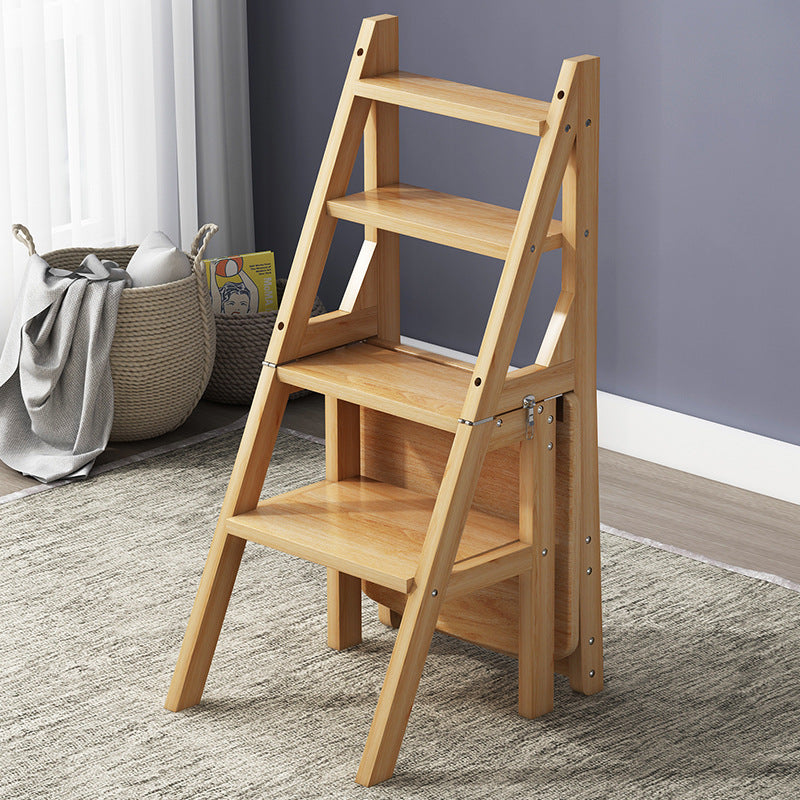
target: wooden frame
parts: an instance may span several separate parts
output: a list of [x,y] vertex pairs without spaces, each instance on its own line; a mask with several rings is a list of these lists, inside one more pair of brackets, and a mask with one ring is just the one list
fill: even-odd
[[[598,107],[598,60],[588,55],[564,60],[550,103],[398,72],[398,18],[383,14],[362,23],[261,376],[165,705],[174,712],[199,702],[246,540],[256,541],[325,565],[328,579],[328,645],[340,650],[361,642],[361,590],[378,602],[380,618],[399,630],[356,779],[370,786],[392,776],[433,631],[437,629],[519,657],[519,714],[532,718],[553,709],[553,671],[568,672],[573,689],[588,694],[602,689],[602,670],[595,376]],[[402,105],[542,137],[519,212],[400,184],[399,179],[398,107]],[[504,266],[475,366],[400,345],[398,235],[415,236],[504,259]],[[259,496],[289,392],[295,386],[326,393],[326,482],[259,503]],[[535,364],[509,374],[509,365],[542,251],[562,249],[562,289]],[[363,224],[365,241],[339,310],[308,320],[338,218]],[[363,133],[365,164],[365,192],[343,198]],[[563,221],[551,219],[559,189],[562,193]]]

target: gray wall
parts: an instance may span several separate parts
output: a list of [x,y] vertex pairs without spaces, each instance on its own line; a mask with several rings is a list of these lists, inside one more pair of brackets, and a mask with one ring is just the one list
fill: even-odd
[[[800,268],[796,238],[800,229],[800,96],[800,4],[793,2],[590,0],[494,0],[407,0],[395,8],[366,0],[308,0],[273,2],[250,0],[248,14],[256,245],[276,252],[279,274],[288,271],[361,17],[388,12],[400,14],[401,69],[549,100],[562,58],[589,52],[601,57],[600,261],[598,383],[602,390],[800,445]],[[404,109],[401,113],[401,180],[510,207],[518,206],[534,154],[536,139]],[[404,238],[401,245],[403,334],[460,350],[476,353],[500,269],[500,262]],[[517,364],[532,362],[558,287],[558,256],[544,255],[514,359]],[[336,308],[362,237],[357,225],[339,224],[321,291],[327,307]],[[363,175],[358,165],[352,185],[356,191]]]

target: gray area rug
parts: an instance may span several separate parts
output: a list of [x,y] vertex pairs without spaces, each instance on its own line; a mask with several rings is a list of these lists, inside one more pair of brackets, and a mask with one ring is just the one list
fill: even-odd
[[[532,722],[516,716],[516,661],[443,636],[435,637],[393,780],[368,790],[353,782],[395,635],[377,621],[374,604],[365,600],[364,644],[340,654],[326,647],[324,569],[252,544],[248,545],[202,704],[175,715],[162,706],[239,438],[234,433],[2,507],[0,576],[0,798],[520,798],[798,798],[800,792],[800,594],[614,536],[603,536],[606,689],[591,699],[572,693],[565,678],[556,678],[556,712]],[[281,433],[265,491],[275,493],[321,478],[324,458],[320,445]]]

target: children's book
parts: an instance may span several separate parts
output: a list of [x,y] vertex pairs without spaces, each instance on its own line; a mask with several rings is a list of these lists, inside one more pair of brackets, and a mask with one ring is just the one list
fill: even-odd
[[230,316],[242,316],[270,310],[277,310],[278,306],[274,256],[273,251],[267,251],[204,261],[214,313]]

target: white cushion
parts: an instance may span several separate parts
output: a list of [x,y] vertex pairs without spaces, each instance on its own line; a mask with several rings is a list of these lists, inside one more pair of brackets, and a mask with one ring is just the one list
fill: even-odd
[[134,288],[161,284],[182,279],[189,276],[192,271],[192,267],[188,259],[163,232],[157,231],[147,235],[134,253],[127,267]]

